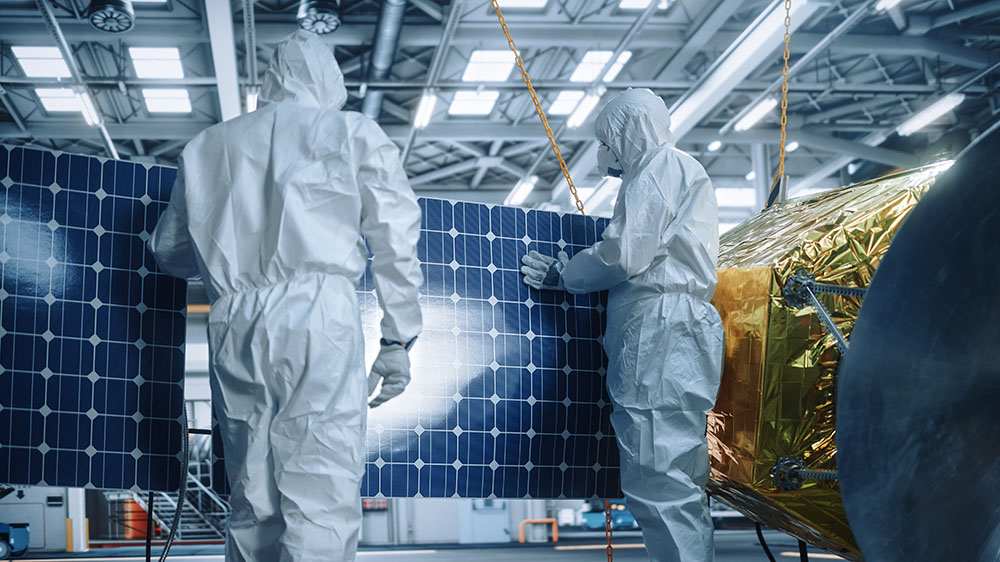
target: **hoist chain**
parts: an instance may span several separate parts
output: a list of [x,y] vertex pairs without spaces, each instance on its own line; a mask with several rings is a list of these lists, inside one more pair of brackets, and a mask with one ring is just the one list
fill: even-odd
[[787,111],[788,101],[787,95],[788,93],[788,81],[789,67],[788,62],[790,54],[789,44],[790,40],[790,27],[791,21],[790,16],[791,4],[791,0],[785,0],[785,12],[784,27],[785,25],[782,77],[783,75],[781,107],[780,132],[779,157],[779,166],[777,176],[779,178],[784,175],[785,171]]
[[558,160],[560,168],[575,202],[576,207],[581,214],[585,214],[583,204],[577,193],[577,189],[571,177],[567,166],[564,160],[559,146],[551,129],[526,69],[522,58],[510,33],[501,11],[497,0],[491,0],[493,8],[497,16],[502,29],[507,39],[508,45],[515,55],[515,61],[519,68],[523,79],[528,89],[538,115],[544,127],[554,153]]
[[605,500],[605,523],[606,525],[605,532],[607,543],[606,551],[607,551],[608,562],[613,562],[612,532],[612,524],[611,505],[610,500]]

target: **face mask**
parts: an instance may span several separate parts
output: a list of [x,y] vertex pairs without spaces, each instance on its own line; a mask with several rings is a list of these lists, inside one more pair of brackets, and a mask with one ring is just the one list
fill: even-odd
[[597,159],[597,163],[601,177],[612,177],[619,178],[623,175],[623,170],[620,162],[618,158],[607,145],[602,145],[598,147]]

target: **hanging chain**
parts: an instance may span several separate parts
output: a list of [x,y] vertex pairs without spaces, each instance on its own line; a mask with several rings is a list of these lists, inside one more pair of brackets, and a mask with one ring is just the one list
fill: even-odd
[[523,60],[510,33],[501,11],[497,0],[491,0],[493,8],[497,16],[502,29],[507,39],[508,45],[515,55],[515,61],[519,68],[523,79],[528,89],[538,115],[544,127],[554,153],[558,160],[560,168],[575,202],[576,207],[581,214],[585,214],[583,204],[578,195],[576,186],[571,178],[568,168],[563,158],[561,151],[547,120],[529,76],[525,68]]
[[782,74],[783,78],[782,91],[780,129],[779,164],[777,175],[778,181],[785,173],[787,109],[788,103],[787,95],[789,86],[788,81],[789,66],[788,63],[789,57],[790,27],[791,21],[790,16],[791,0],[785,0],[785,9],[786,13],[784,21],[785,30],[784,39],[783,66]]
[[608,562],[613,562],[612,532],[612,520],[610,500],[605,500],[605,523],[606,525],[605,532],[607,543],[606,551],[607,551]]

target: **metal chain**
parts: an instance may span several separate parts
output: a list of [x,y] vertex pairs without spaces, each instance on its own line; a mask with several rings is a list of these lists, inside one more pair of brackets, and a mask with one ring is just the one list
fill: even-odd
[[788,91],[788,81],[789,67],[788,62],[790,54],[789,46],[790,38],[790,27],[791,21],[790,16],[791,0],[785,0],[785,9],[786,13],[784,21],[785,29],[784,39],[783,64],[782,77],[783,75],[781,109],[780,132],[779,159],[779,166],[776,178],[780,179],[784,175],[785,170],[787,110],[788,101],[787,97]]
[[548,122],[519,52],[509,30],[501,11],[497,0],[491,0],[493,8],[497,16],[502,29],[507,39],[508,45],[515,56],[515,61],[519,68],[523,79],[528,89],[538,115],[544,127],[554,153],[558,160],[560,168],[575,202],[576,207],[581,214],[585,214],[584,207],[562,155],[561,150],[555,139],[554,134]]
[[607,547],[606,547],[608,562],[613,562],[612,532],[612,520],[610,500],[605,500],[605,523],[606,525],[605,532],[607,543]]

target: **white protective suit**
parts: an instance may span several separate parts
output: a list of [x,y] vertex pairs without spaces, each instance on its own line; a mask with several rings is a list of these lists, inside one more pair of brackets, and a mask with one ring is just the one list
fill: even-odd
[[663,101],[648,90],[628,90],[610,101],[596,119],[596,138],[608,146],[621,165],[623,181],[611,220],[600,242],[574,256],[563,268],[561,278],[566,290],[581,294],[610,288],[604,345],[609,359],[608,390],[613,402],[612,422],[620,448],[621,480],[628,507],[642,528],[646,549],[651,559],[659,562],[704,562],[714,560],[713,531],[705,489],[709,468],[705,417],[714,405],[722,375],[723,333],[720,317],[710,302],[717,280],[718,219],[715,194],[707,173],[695,159],[674,147],[669,128],[669,113]]
[[372,271],[383,311],[382,336],[393,342],[411,342],[422,329],[417,293],[422,278],[417,257],[420,211],[399,160],[397,149],[375,123],[360,114],[341,110],[347,98],[342,75],[331,52],[318,37],[300,30],[278,45],[263,84],[261,109],[207,129],[187,144],[171,198],[149,244],[163,270],[180,277],[202,276],[211,301],[209,328],[213,402],[220,425],[232,495],[226,561],[354,561],[361,520],[360,481],[363,474],[367,386],[364,374],[364,349],[356,291],[367,262],[363,234],[374,256]]

